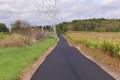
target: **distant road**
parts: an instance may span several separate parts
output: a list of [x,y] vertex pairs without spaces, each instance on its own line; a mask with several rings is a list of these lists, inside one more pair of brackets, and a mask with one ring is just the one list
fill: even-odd
[[116,80],[113,78],[108,74],[104,71],[98,66],[96,64],[89,60],[80,53],[76,48],[69,46],[69,45],[65,39],[61,36],[57,46],[56,47],[47,58],[39,68],[35,74],[33,76],[31,80]]

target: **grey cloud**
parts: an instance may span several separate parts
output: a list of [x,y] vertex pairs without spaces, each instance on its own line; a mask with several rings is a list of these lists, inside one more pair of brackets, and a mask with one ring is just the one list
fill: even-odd
[[[57,23],[65,21],[70,21],[74,19],[78,19],[95,18],[120,18],[120,4],[119,6],[120,1],[118,0],[111,0],[114,2],[110,3],[109,2],[105,3],[101,2],[104,1],[109,1],[107,0],[58,0],[57,5],[57,15],[55,21]],[[12,22],[18,19],[27,20],[33,24],[37,24],[42,25],[47,24],[51,22],[50,19],[47,19],[44,14],[40,11],[39,10],[39,5],[38,5],[36,0],[5,0],[0,0],[0,21],[3,22],[7,23],[7,24]],[[47,16],[49,16],[48,14]]]

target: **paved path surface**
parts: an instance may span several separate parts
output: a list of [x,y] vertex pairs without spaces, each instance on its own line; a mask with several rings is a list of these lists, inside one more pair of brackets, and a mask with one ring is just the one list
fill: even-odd
[[89,60],[80,53],[76,48],[72,47],[70,47],[66,40],[65,40],[61,35],[60,40],[57,46],[56,47],[47,58],[39,68],[35,74],[33,76],[31,80],[115,80],[115,79],[111,77],[111,76],[101,69],[96,64]]

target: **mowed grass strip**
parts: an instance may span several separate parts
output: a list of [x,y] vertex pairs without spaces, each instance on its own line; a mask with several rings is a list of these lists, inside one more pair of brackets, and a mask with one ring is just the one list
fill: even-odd
[[19,47],[4,48],[0,48],[0,80],[20,80],[20,76],[22,73],[24,69],[28,67],[42,55],[43,55],[45,51],[56,43],[56,40],[53,38],[47,38],[42,41],[38,41],[40,42],[34,43],[32,46],[22,47],[17,48]]

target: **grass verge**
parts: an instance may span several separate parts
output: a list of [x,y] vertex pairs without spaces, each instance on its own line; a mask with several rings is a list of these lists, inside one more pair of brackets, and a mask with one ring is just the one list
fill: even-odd
[[42,56],[46,50],[52,46],[56,43],[56,40],[53,38],[46,38],[45,40],[41,41],[38,42],[33,44],[32,46],[21,47],[17,48],[19,47],[4,48],[0,48],[0,80],[20,80],[20,76],[25,68],[32,65],[32,63],[38,59],[40,55],[41,56]]

